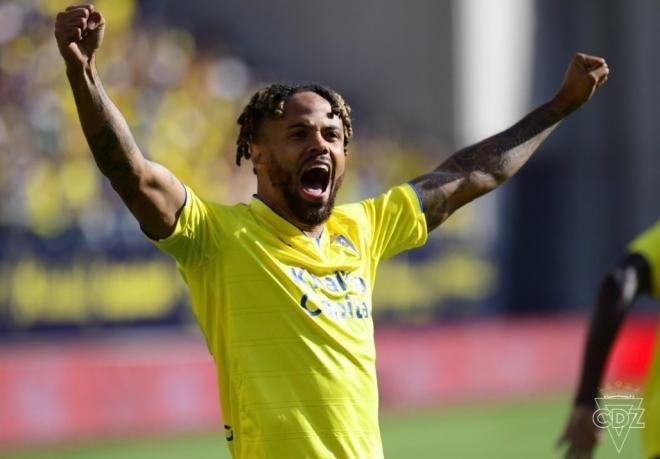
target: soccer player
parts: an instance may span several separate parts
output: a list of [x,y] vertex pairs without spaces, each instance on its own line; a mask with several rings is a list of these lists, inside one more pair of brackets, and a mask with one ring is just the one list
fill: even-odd
[[427,234],[463,205],[502,184],[525,163],[563,118],[586,102],[608,78],[609,69],[603,59],[583,54],[574,55],[557,95],[509,129],[454,154],[434,170],[366,201],[335,207],[333,202],[343,180],[349,139],[352,135],[350,108],[336,92],[319,85],[294,86],[271,85],[255,93],[240,116],[237,161],[250,160],[257,177],[256,196],[247,204],[223,205],[200,198],[162,166],[144,159],[125,121],[104,90],[95,65],[95,51],[100,47],[106,24],[100,12],[89,5],[68,8],[57,16],[55,34],[78,110],[82,127],[97,165],[157,247],[174,257],[191,293],[193,310],[216,365],[222,411],[229,448],[235,458],[377,458],[383,455],[378,423],[378,400],[373,333],[371,294],[379,261],[426,242]]
[[[634,301],[639,295],[648,294],[656,298],[660,297],[660,221],[657,224],[640,235],[630,244],[621,260],[604,276],[597,294],[596,302],[589,328],[580,380],[574,402],[574,406],[565,431],[559,442],[567,444],[566,458],[590,458],[599,437],[598,430],[593,420],[593,415],[596,408],[595,399],[599,393],[598,387],[602,379],[606,361],[618,331]],[[660,345],[656,345],[654,360],[647,380],[643,403],[645,410],[642,421],[646,423],[643,434],[645,457],[649,459],[660,459]]]

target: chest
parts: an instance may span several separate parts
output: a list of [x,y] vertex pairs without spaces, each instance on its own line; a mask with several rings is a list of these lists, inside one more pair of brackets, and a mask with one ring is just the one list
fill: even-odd
[[250,324],[244,333],[250,335],[257,334],[283,338],[310,333],[328,333],[336,336],[357,337],[371,334],[372,327],[371,318],[371,265],[368,258],[360,256],[360,251],[349,241],[323,247],[302,247],[272,238],[267,241],[243,238],[224,251],[220,265],[222,284],[220,288],[229,320],[243,330],[245,323]]

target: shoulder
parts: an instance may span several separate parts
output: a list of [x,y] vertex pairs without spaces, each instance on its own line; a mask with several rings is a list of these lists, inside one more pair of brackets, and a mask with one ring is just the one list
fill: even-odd
[[[660,254],[660,220],[645,231],[640,234],[634,239],[630,243],[628,248],[631,253],[639,253],[646,256],[653,254]],[[657,256],[653,256],[650,258],[658,258]]]
[[358,221],[364,218],[365,210],[365,201],[356,202],[339,205],[334,208],[332,214],[332,218],[344,221]]
[[635,238],[628,246],[628,251],[633,257],[637,256],[641,259],[639,264],[645,269],[640,269],[640,272],[646,272],[648,277],[650,289],[652,296],[660,298],[660,220],[656,224],[645,231]]
[[201,213],[216,217],[241,219],[246,218],[249,213],[246,204],[240,203],[231,205],[223,204],[213,200],[201,197],[195,193],[192,189],[186,186],[186,201],[183,208],[194,213]]
[[389,189],[380,195],[353,203],[338,206],[333,210],[332,219],[338,224],[349,225],[359,228],[373,228],[381,226],[387,226],[387,221],[410,220],[423,219],[423,206],[416,188],[411,183],[404,183]]
[[333,216],[342,219],[357,222],[363,221],[366,222],[373,218],[375,213],[397,209],[403,206],[407,206],[419,213],[423,213],[423,205],[419,194],[416,188],[413,184],[406,182],[391,188],[377,196],[365,199],[358,202],[337,206],[333,212]]

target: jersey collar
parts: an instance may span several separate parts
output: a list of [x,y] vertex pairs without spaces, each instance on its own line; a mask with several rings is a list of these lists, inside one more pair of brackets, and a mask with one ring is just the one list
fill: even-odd
[[250,211],[259,218],[276,231],[279,235],[308,241],[318,247],[321,247],[327,238],[327,232],[324,224],[321,234],[318,239],[308,236],[300,229],[284,218],[261,199],[258,195],[254,194],[249,204]]

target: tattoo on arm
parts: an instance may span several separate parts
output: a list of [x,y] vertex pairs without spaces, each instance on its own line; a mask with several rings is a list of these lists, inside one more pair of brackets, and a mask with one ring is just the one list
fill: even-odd
[[432,172],[421,176],[412,181],[421,195],[429,231],[436,227],[457,209],[463,205],[495,188],[516,173],[532,155],[565,115],[555,109],[551,102],[536,109],[512,127],[502,132],[455,153]]
[[87,88],[78,88],[72,83],[83,129],[94,158],[101,172],[113,182],[130,177],[139,163],[142,156],[123,116],[107,95],[94,68],[89,68],[85,74],[84,84]]
[[173,230],[185,198],[185,192],[179,181],[164,167],[149,161],[142,155],[124,117],[105,92],[93,61],[81,69],[68,69],[67,75],[71,84],[82,127],[95,161],[100,170],[110,181],[112,186],[138,221],[145,232],[155,239],[167,237]]
[[106,120],[99,129],[87,136],[88,143],[99,168],[103,174],[110,178],[118,178],[128,176],[134,169],[134,159],[135,151],[133,148],[127,149],[124,146],[132,141],[124,137],[126,135],[116,128],[111,121]]

